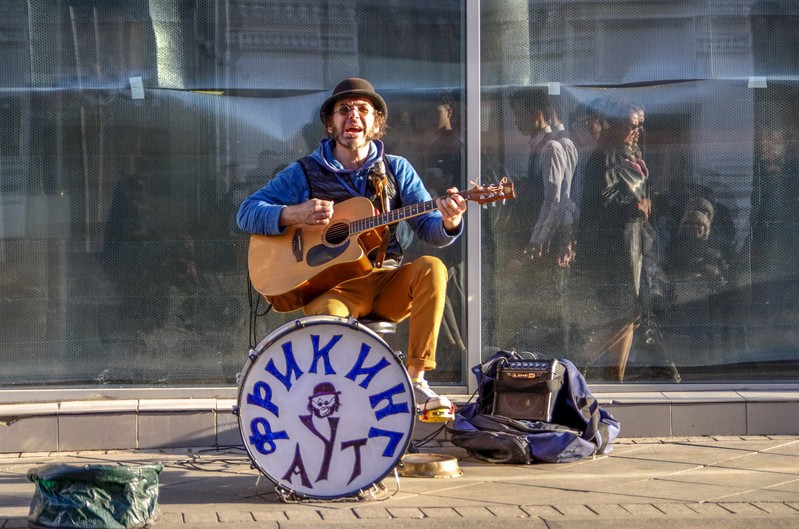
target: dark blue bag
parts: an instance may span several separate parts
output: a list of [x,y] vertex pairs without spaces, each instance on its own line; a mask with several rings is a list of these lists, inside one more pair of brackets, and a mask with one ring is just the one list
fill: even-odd
[[602,408],[592,395],[582,374],[569,360],[563,359],[558,360],[566,367],[563,384],[556,397],[551,423],[538,420],[513,419],[499,415],[492,415],[494,391],[498,365],[515,360],[530,360],[531,353],[499,351],[485,362],[472,368],[478,383],[478,397],[475,403],[468,404],[459,410],[452,425],[446,428],[452,443],[467,450],[473,456],[481,460],[494,463],[529,464],[537,461],[546,462],[572,462],[592,455],[608,453],[611,449],[610,444],[618,435],[621,424]]

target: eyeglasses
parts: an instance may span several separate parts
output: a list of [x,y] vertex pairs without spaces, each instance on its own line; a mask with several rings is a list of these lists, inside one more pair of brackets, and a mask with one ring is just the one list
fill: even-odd
[[348,116],[354,108],[360,116],[364,117],[368,115],[372,112],[372,107],[366,104],[352,105],[342,104],[333,111],[344,117]]

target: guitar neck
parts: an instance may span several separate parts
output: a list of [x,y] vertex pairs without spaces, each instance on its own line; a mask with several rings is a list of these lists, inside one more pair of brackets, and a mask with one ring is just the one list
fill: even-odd
[[[352,234],[365,232],[379,227],[393,224],[401,221],[405,219],[415,217],[437,209],[437,198],[432,200],[405,206],[401,208],[384,213],[350,222],[350,233]],[[460,191],[459,194],[465,198],[468,196],[468,191]]]

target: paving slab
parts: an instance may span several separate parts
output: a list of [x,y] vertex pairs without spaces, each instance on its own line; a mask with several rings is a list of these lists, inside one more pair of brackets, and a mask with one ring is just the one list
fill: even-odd
[[153,529],[281,529],[322,527],[326,529],[368,527],[372,529],[408,528],[463,529],[492,527],[557,529],[589,523],[592,528],[637,529],[655,524],[675,529],[692,527],[708,529],[799,527],[799,437],[734,436],[719,438],[706,437],[647,439],[625,439],[609,455],[566,464],[498,465],[479,462],[458,448],[438,443],[434,448],[458,456],[464,475],[459,478],[386,478],[383,483],[387,498],[382,501],[306,501],[286,504],[279,501],[272,482],[251,467],[245,452],[187,449],[20,454],[0,454],[0,529],[25,529],[34,485],[25,478],[29,468],[47,463],[63,464],[124,463],[132,465],[161,462],[165,465],[160,477],[159,505],[161,516]]

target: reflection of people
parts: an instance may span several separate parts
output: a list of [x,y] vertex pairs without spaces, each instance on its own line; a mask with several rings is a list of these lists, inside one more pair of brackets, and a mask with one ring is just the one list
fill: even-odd
[[[644,250],[643,261],[643,272],[647,290],[646,304],[655,302],[655,298],[662,299],[666,294],[664,289],[667,289],[665,276],[661,267],[659,255],[660,255],[659,242],[653,222],[651,217],[648,222],[644,224],[643,243]],[[633,103],[632,107],[638,118],[638,126],[633,133],[630,146],[631,156],[640,161],[642,166],[647,170],[644,160],[643,148],[644,144],[643,140],[645,116],[645,109],[643,105],[638,103]],[[650,211],[652,206],[650,202]]]
[[719,249],[712,247],[709,243],[714,210],[712,203],[706,199],[699,197],[692,197],[689,201],[680,223],[675,239],[666,253],[666,269],[672,275],[683,273],[703,280],[707,285],[708,292],[714,292],[726,284],[724,273],[728,266]]
[[[460,132],[456,126],[457,98],[447,92],[435,101],[432,114],[432,127],[421,135],[422,142],[425,152],[425,161],[422,176],[426,186],[436,197],[445,194],[447,189],[453,186],[458,186],[461,173],[461,153],[462,145]],[[462,265],[461,246],[457,243],[438,250],[437,254],[447,266],[449,276],[447,297],[441,329],[441,334],[444,341],[443,345],[455,353],[459,359],[466,351],[458,320],[457,314],[462,313],[465,301],[463,269]]]
[[754,184],[752,197],[751,248],[753,283],[752,295],[757,315],[762,318],[761,323],[768,325],[789,325],[794,321],[799,297],[799,278],[785,266],[794,260],[799,248],[799,236],[795,227],[799,221],[799,157],[785,130],[773,129],[759,132],[757,136]]
[[152,307],[145,306],[146,296],[163,295],[165,283],[160,265],[161,253],[158,244],[153,242],[156,238],[153,206],[150,194],[151,178],[149,171],[137,170],[122,177],[114,190],[105,233],[105,240],[101,260],[106,271],[117,284],[122,297],[121,316],[128,319],[136,319],[145,330],[163,324],[167,307],[164,303],[159,303]]
[[723,273],[727,266],[720,250],[711,246],[709,242],[711,227],[713,223],[713,205],[709,200],[699,197],[694,197],[689,200],[677,230],[677,234],[669,249],[666,253],[666,265],[669,272],[681,271],[691,273],[706,279],[713,285],[720,287],[727,283]]
[[555,254],[556,264],[563,268],[569,267],[575,255],[575,251],[572,239],[573,226],[575,219],[576,206],[572,198],[572,186],[579,159],[577,147],[565,125],[560,119],[558,109],[551,105],[549,109],[549,118],[553,133],[553,137],[563,148],[566,160],[557,208],[555,214],[557,218],[557,224],[551,245],[555,248],[549,248]]
[[[384,154],[380,138],[386,126],[387,108],[384,100],[367,80],[349,77],[339,83],[321,107],[320,116],[328,135],[314,152],[282,170],[264,187],[243,201],[237,216],[238,225],[247,232],[269,235],[282,233],[291,225],[328,225],[337,203],[353,197],[368,197],[379,210],[381,201],[371,177],[375,163],[381,160],[385,162],[387,177],[386,193],[392,210],[399,206],[429,201],[431,197],[413,167],[402,157]],[[368,316],[395,321],[410,318],[407,368],[413,382],[417,402],[423,410],[451,409],[451,403],[431,390],[424,378],[425,372],[436,368],[435,355],[447,288],[447,269],[440,259],[430,256],[422,256],[409,262],[402,263],[402,250],[393,226],[383,265],[364,277],[346,281],[309,302],[303,309],[306,314],[327,314],[359,318]],[[468,205],[455,188],[449,188],[446,196],[437,201],[437,209],[408,220],[417,237],[434,246],[445,246],[454,242],[463,230],[462,216]]]
[[[673,309],[665,312],[665,320],[670,327],[677,327],[684,336],[688,336],[695,349],[706,351],[712,349],[714,341],[722,337],[720,326],[730,317],[731,308],[725,292],[727,264],[722,252],[715,244],[712,235],[714,231],[715,206],[708,200],[699,196],[693,196],[688,199],[675,236],[666,248],[663,266],[668,275],[671,288],[670,300],[673,304]],[[693,329],[689,334],[685,329]]]
[[568,164],[568,158],[562,146],[554,137],[547,119],[547,112],[549,108],[548,96],[542,89],[523,89],[512,95],[511,105],[519,131],[530,137],[530,155],[527,175],[531,189],[525,194],[528,198],[520,200],[519,207],[528,208],[524,213],[525,218],[536,218],[528,244],[523,249],[530,259],[540,259],[548,248],[558,226],[560,208],[561,192]]
[[531,289],[528,323],[519,338],[531,350],[544,350],[553,355],[565,355],[567,313],[566,294],[568,260],[560,261],[561,249],[553,246],[562,224],[561,200],[569,164],[569,159],[561,143],[556,139],[548,120],[550,105],[549,96],[544,88],[522,88],[511,95],[510,103],[519,132],[529,137],[529,153],[527,181],[512,207],[517,217],[524,223],[521,228],[516,254],[524,259],[518,260],[524,266],[525,282]]
[[630,104],[608,104],[604,109],[608,126],[601,134],[599,147],[589,160],[583,184],[582,201],[578,234],[578,264],[593,284],[595,301],[603,306],[590,312],[593,342],[588,344],[593,356],[608,353],[615,364],[618,379],[623,380],[635,330],[641,319],[641,278],[644,249],[644,230],[650,214],[650,203],[647,195],[648,175],[645,164],[631,151],[639,117]]
[[587,164],[598,144],[602,128],[601,119],[596,109],[589,105],[574,112],[570,118],[571,128],[571,138],[577,150],[577,165],[574,172],[570,193],[571,200],[575,207],[573,215],[573,222],[577,223],[579,219],[585,169]]
[[457,184],[461,173],[461,141],[460,132],[453,125],[455,106],[455,99],[448,95],[435,102],[434,127],[422,135],[423,145],[427,153],[423,174],[427,186],[435,194],[441,194],[450,187]]

